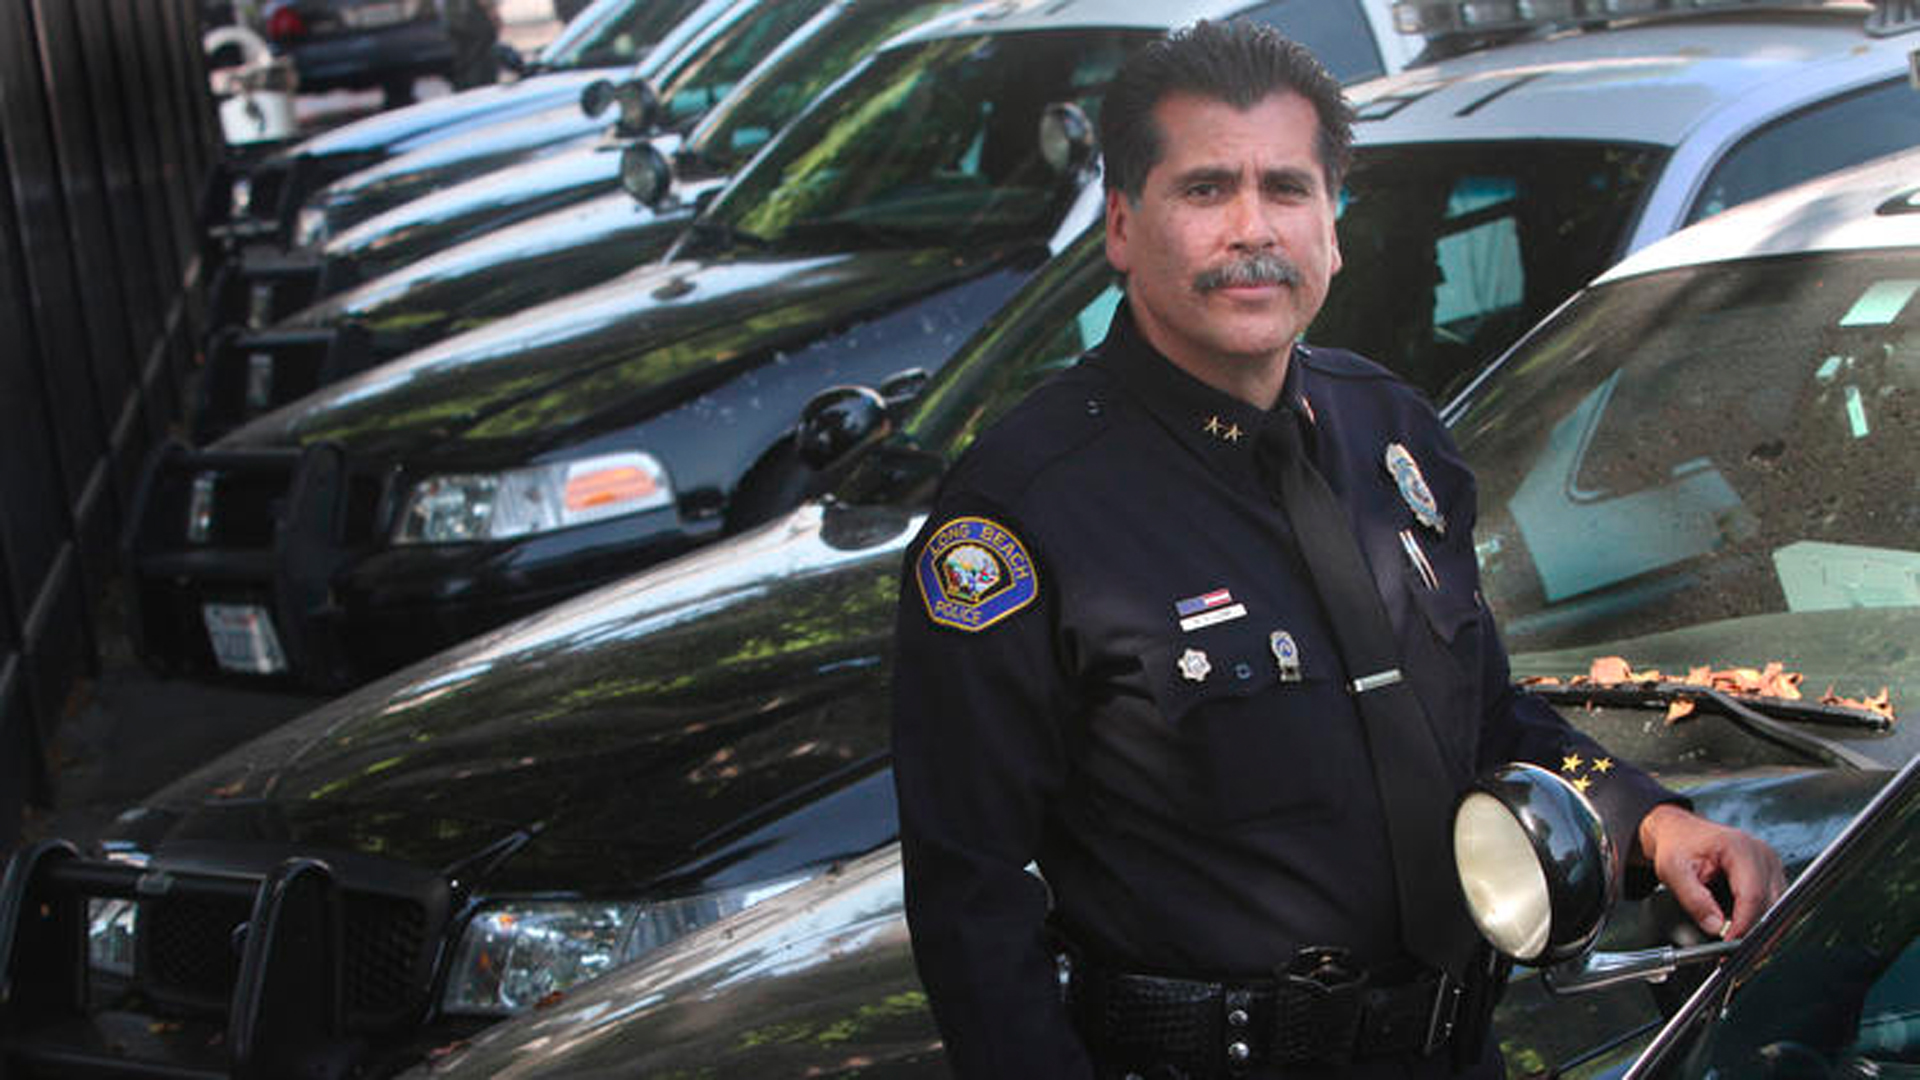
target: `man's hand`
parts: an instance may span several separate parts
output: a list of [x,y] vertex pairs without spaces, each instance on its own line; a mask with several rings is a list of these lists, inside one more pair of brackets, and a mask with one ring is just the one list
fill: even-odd
[[[1730,940],[1744,935],[1786,887],[1780,859],[1767,843],[1742,831],[1712,822],[1673,804],[1661,804],[1646,814],[1638,829],[1639,846],[1661,882],[1668,887],[1684,910],[1710,935]],[[1731,920],[1725,920],[1708,884],[1723,877],[1735,901]]]

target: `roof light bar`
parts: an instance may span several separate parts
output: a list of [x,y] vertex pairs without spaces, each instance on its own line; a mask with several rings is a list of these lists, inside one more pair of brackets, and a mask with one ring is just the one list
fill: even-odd
[[[1402,32],[1436,37],[1450,34],[1529,29],[1572,22],[1753,7],[1826,7],[1831,0],[1395,0],[1393,7],[1396,28]],[[1920,0],[1875,0],[1867,22],[1869,32],[1882,35],[1920,27]]]

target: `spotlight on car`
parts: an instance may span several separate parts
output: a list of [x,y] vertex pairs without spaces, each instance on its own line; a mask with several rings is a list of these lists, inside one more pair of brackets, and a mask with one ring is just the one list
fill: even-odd
[[1454,818],[1454,859],[1467,904],[1478,929],[1497,950],[1517,962],[1533,965],[1555,964],[1578,956],[1593,946],[1617,892],[1617,855],[1591,802],[1561,777],[1535,766],[1513,763],[1483,775],[1459,801]]
[[673,175],[671,163],[651,141],[643,139],[627,146],[620,152],[619,175],[622,188],[643,206],[658,207],[665,199],[671,188]]

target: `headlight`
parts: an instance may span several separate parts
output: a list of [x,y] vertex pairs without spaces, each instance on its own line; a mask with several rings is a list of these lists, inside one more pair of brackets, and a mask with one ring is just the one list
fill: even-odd
[[431,477],[415,485],[409,494],[393,535],[398,544],[459,543],[511,538],[629,514],[670,504],[674,495],[664,467],[652,456],[642,452],[625,452],[490,474],[454,474]]
[[298,211],[292,240],[295,247],[316,247],[327,238],[328,230],[325,208],[317,206],[304,206]]
[[128,899],[95,899],[88,901],[88,941],[90,966],[94,969],[131,979],[134,972],[134,948],[137,931],[137,903]]
[[473,917],[461,939],[441,1005],[449,1013],[501,1015],[525,1010],[551,994],[635,960],[665,944],[798,885],[811,873],[683,898],[647,903],[518,900],[485,907]]

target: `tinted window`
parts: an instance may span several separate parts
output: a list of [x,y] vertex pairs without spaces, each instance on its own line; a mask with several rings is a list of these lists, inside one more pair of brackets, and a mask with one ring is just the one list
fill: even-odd
[[1344,265],[1307,337],[1322,344],[1350,348],[1385,364],[1439,401],[1614,260],[1660,157],[1654,149],[1598,144],[1546,144],[1533,142],[1360,147],[1347,181],[1338,229]]
[[827,0],[781,0],[757,5],[698,46],[665,77],[659,89],[666,106],[668,125],[679,126],[699,116],[730,92],[738,81],[755,65],[824,5]]
[[1357,0],[1277,0],[1251,8],[1246,14],[1247,18],[1273,25],[1289,37],[1308,47],[1339,80],[1350,83],[1384,74],[1384,67],[1369,24]]
[[1751,199],[1775,192],[1813,177],[1920,144],[1920,94],[1902,79],[1811,107],[1752,134],[1736,145],[1714,168],[1687,216],[1690,223]]
[[1896,702],[1920,693],[1920,668],[1903,660],[1920,630],[1920,291],[1914,251],[1790,257],[1677,270],[1614,283],[1583,296],[1485,382],[1453,429],[1479,480],[1477,543],[1484,595],[1499,617],[1518,669],[1561,675],[1584,673],[1588,658],[1613,655],[1679,675],[1696,665],[1761,667],[1775,661],[1804,676],[1805,692],[1861,697],[1890,690]]
[[945,8],[955,6],[955,0],[924,0],[908,3],[872,3],[857,5],[816,30],[808,40],[754,69],[734,94],[723,100],[688,138],[695,152],[724,169],[744,160],[836,79],[846,73],[857,60],[901,32]]
[[541,65],[557,68],[622,65],[633,62],[676,23],[696,7],[696,0],[598,0],[588,8],[580,12],[540,54]]
[[1052,102],[1072,102],[1095,115],[1098,99],[1137,33],[1077,31],[950,38],[879,54],[831,98],[811,105],[717,201],[709,216],[750,236],[775,244],[829,240],[837,246],[947,246],[959,242],[1044,239],[1076,188],[1042,159],[1038,136],[1043,109]]

